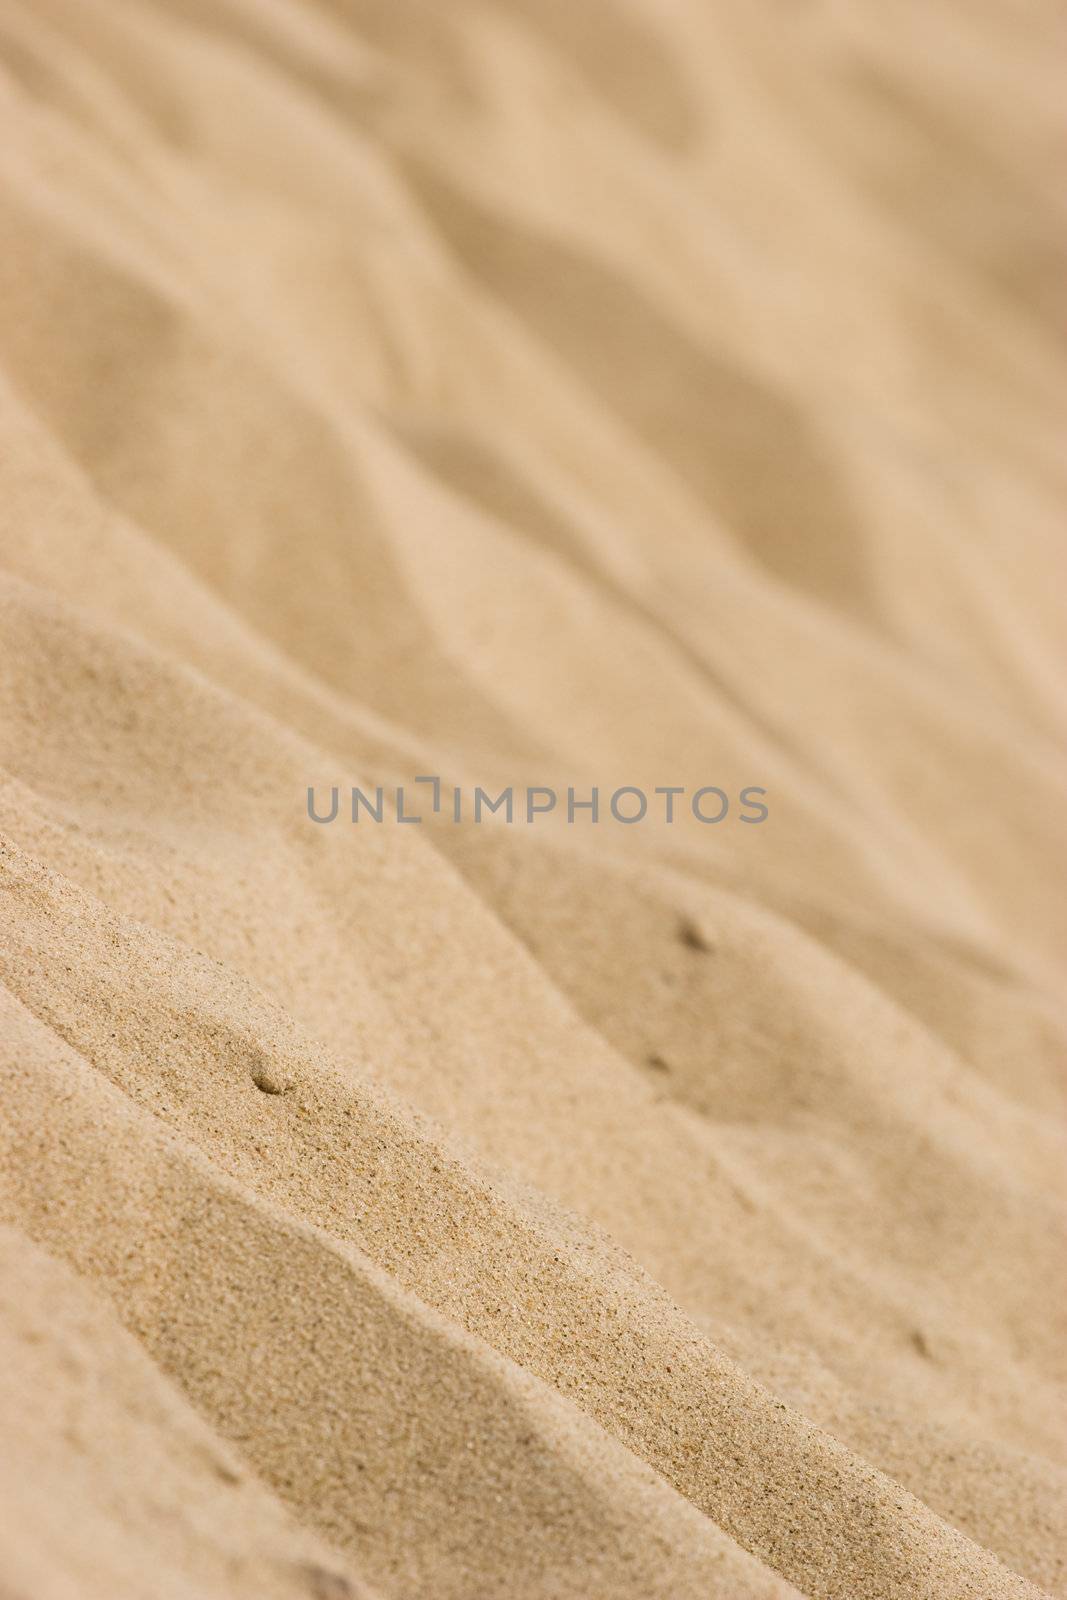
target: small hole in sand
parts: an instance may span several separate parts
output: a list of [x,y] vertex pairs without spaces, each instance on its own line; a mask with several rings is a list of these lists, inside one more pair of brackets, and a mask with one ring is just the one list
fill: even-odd
[[309,1593],[317,1600],[358,1600],[358,1592],[349,1579],[340,1574],[332,1572],[316,1564],[308,1564],[303,1569],[303,1574],[307,1582]]
[[679,923],[678,936],[681,942],[688,948],[705,953],[713,952],[714,945],[699,923],[688,917],[683,917]]
[[654,1053],[647,1056],[647,1065],[651,1068],[659,1072],[668,1073],[672,1070],[670,1064],[663,1056]]
[[257,1067],[251,1074],[252,1082],[262,1092],[269,1095],[278,1095],[284,1093],[290,1086],[287,1081],[276,1073],[264,1067]]

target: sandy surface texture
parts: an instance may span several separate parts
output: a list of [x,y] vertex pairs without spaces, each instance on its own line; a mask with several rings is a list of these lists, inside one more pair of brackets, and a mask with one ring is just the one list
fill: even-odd
[[5,1600],[1028,1600],[1067,1596],[1067,544],[1064,10],[1052,0],[751,0],[0,0],[0,1595]]

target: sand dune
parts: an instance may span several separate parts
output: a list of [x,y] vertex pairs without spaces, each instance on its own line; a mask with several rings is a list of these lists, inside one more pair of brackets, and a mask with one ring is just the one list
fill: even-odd
[[[1057,182],[1063,129],[1054,4],[706,7],[695,0],[213,0],[0,0],[0,1346],[0,1592],[17,1600],[227,1596],[903,1600],[1067,1596],[1065,994],[1067,818],[1062,289],[1067,220]],[[385,793],[384,821],[348,821],[350,788]],[[650,800],[638,825],[612,816],[617,790]],[[340,800],[329,826],[309,820],[307,790]],[[689,802],[703,788],[730,808],[712,825]],[[560,801],[527,821],[524,794],[540,786]],[[473,818],[476,787],[517,807]],[[741,821],[744,789],[765,797],[766,821]],[[396,785],[422,822],[395,820]]]

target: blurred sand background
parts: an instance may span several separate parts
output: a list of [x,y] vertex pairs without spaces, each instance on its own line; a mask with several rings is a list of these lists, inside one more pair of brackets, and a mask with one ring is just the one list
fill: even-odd
[[[751,0],[0,0],[0,1593],[4,1600],[798,1600],[952,1600],[1065,1595],[1067,728],[1064,7],[1044,0]],[[392,825],[310,824],[306,785],[389,784],[432,773],[458,784],[765,786],[767,823]]]

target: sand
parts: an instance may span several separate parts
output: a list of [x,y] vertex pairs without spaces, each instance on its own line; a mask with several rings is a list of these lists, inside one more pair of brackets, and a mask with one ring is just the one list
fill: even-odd
[[[1067,1595],[1067,984],[1067,636],[1062,19],[1056,4],[897,0],[880,8],[653,0],[0,0],[0,1592],[5,1600],[975,1600]],[[383,822],[349,820],[351,788],[385,796]],[[474,820],[475,788],[516,804]],[[744,789],[760,790],[766,820],[742,821]],[[560,796],[526,821],[527,790]]]

